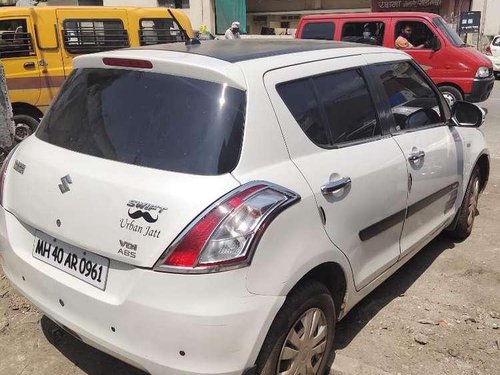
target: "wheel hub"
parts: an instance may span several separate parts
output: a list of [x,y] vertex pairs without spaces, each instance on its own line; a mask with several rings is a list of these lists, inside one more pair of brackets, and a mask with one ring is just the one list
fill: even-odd
[[20,142],[21,141],[28,137],[32,133],[31,129],[27,124],[21,123],[16,123],[15,126],[15,139]]
[[473,223],[476,214],[478,202],[479,194],[479,179],[476,178],[473,183],[472,185],[472,189],[468,207],[467,224],[468,227],[471,227]]
[[294,324],[288,334],[283,345],[278,362],[277,375],[316,375],[324,355],[327,341],[327,333],[328,329],[325,314],[318,308],[311,308],[304,313]]

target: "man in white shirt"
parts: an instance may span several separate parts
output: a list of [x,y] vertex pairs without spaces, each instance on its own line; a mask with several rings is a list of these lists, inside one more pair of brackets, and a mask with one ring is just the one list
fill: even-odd
[[240,25],[241,24],[237,21],[234,21],[231,26],[225,33],[225,39],[231,39],[229,40],[236,39],[241,39],[239,31]]

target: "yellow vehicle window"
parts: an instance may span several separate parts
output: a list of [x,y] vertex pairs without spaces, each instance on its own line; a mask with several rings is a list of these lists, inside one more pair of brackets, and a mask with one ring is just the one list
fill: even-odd
[[184,36],[176,22],[169,18],[155,18],[153,19],[141,19],[140,24],[139,37],[141,46],[146,45],[151,45],[165,43],[181,42],[185,40]]
[[68,19],[63,22],[63,28],[62,32],[65,49],[69,52],[75,54],[83,54],[129,47],[129,40],[127,30],[124,29],[123,24],[121,20],[101,20],[91,19],[87,20],[81,19]]
[[25,19],[13,19],[11,20],[4,20],[0,21],[0,58],[24,57],[29,56],[34,54],[32,39],[31,35],[28,31],[27,27],[27,23]]

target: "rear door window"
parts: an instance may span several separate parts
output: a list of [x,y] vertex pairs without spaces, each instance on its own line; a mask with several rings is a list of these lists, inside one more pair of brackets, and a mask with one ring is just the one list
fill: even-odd
[[381,130],[373,103],[364,78],[359,70],[351,70],[347,71],[331,73],[313,78],[317,90],[319,99],[325,112],[327,123],[327,127],[331,136],[331,145],[333,146],[349,142],[354,142],[380,136]]
[[369,140],[381,136],[382,132],[373,102],[364,78],[358,69],[320,75],[284,83],[277,86],[277,91],[295,119],[309,139],[317,145],[323,148],[330,148],[354,142]]
[[246,100],[245,92],[219,83],[158,73],[119,69],[87,69],[76,69],[70,76],[42,122],[36,134],[38,138],[60,147],[73,151],[106,159],[141,166],[177,172],[204,175],[217,175],[227,173],[234,169],[239,159],[243,134]]
[[277,91],[295,119],[304,132],[312,142],[321,147],[327,147],[331,144],[323,121],[320,107],[315,94],[311,79],[308,78],[281,84],[277,87]]
[[303,28],[302,33],[301,39],[309,39],[330,40],[334,40],[334,32],[335,26],[333,22],[312,22],[310,23],[306,23]]
[[141,46],[184,41],[184,36],[179,27],[171,18],[155,18],[153,19],[141,19],[139,32],[140,44]]
[[375,45],[382,45],[385,28],[385,24],[382,22],[370,22],[362,21],[360,22],[348,22],[343,25],[342,30],[342,41]]

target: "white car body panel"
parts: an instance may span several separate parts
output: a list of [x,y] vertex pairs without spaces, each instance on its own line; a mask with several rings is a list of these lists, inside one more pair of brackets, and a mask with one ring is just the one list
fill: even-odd
[[[321,265],[337,264],[344,274],[346,293],[338,307],[340,319],[357,303],[406,262],[439,232],[435,229],[450,223],[461,204],[465,188],[479,156],[487,154],[484,138],[476,128],[441,127],[393,137],[389,135],[377,140],[334,150],[323,150],[313,144],[302,131],[276,92],[275,84],[314,74],[372,63],[410,59],[405,53],[376,47],[338,47],[330,49],[294,53],[232,63],[199,54],[137,49],[114,51],[75,58],[75,68],[93,67],[107,69],[102,57],[153,60],[153,72],[207,80],[246,90],[247,98],[245,129],[239,162],[233,172],[217,176],[201,176],[163,171],[105,160],[59,148],[32,136],[17,148],[8,167],[4,187],[3,205],[0,209],[0,253],[6,274],[15,286],[50,317],[91,345],[153,374],[239,374],[254,365],[269,328],[290,291],[312,270]],[[158,258],[183,229],[214,201],[243,184],[257,180],[268,181],[294,191],[301,200],[284,210],[269,224],[259,242],[249,266],[218,273],[197,275],[156,272],[152,269]],[[425,149],[429,165],[421,169],[409,197],[410,204],[454,181],[460,182],[456,201],[447,213],[427,221],[434,230],[420,225],[426,217],[422,214],[412,227],[402,223],[362,244],[358,231],[407,207],[408,184],[406,154],[417,141]],[[32,257],[35,230],[40,230],[73,245],[111,258],[107,289],[103,291]],[[128,259],[116,254],[118,239],[132,240],[118,223],[127,213],[127,201],[136,199],[168,208],[158,216],[159,238],[142,238],[136,259]],[[353,186],[347,195],[337,200],[326,200],[318,190],[334,174],[351,176]],[[419,243],[402,255],[398,239],[405,227],[409,231],[408,244]],[[68,172],[72,176],[71,194],[61,195],[58,185]],[[27,165],[22,175],[13,168],[16,159]],[[323,225],[318,206],[325,208],[327,225]],[[61,219],[61,227],[48,217]],[[436,214],[432,206],[426,214]]]
[[[143,50],[139,49],[123,49],[110,52],[105,52],[76,57],[73,61],[73,69],[84,68],[114,68],[103,63],[103,58],[108,57],[127,59],[147,60],[153,63],[153,67],[146,71],[157,73],[169,74],[198,79],[219,83],[226,83],[233,87],[244,90],[246,89],[245,78],[242,71],[236,64],[232,64],[221,60],[201,55],[180,53],[171,51],[168,54],[163,51],[148,50],[146,56]],[[121,69],[126,69],[137,70],[133,68],[127,68],[121,67]]]
[[[426,156],[414,163],[407,160],[408,170],[412,177],[411,189],[408,195],[408,211],[401,237],[401,246],[402,256],[420,246],[421,240],[429,237],[437,230],[441,229],[455,215],[454,205],[457,195],[459,184],[462,184],[461,176],[463,161],[463,156],[456,148],[462,149],[461,139],[454,140],[450,128],[446,126],[439,126],[434,128],[416,130],[416,131],[395,135],[394,139],[400,146],[405,155],[409,157],[413,152],[424,151]],[[430,202],[424,201],[434,195]],[[448,206],[448,210],[443,212],[443,207]]]
[[[126,362],[154,374],[226,374],[236,375],[254,362],[272,320],[284,301],[284,296],[260,296],[247,291],[245,285],[247,268],[225,273],[192,276],[160,273],[134,267],[112,260],[107,288],[104,292],[48,265],[32,257],[33,229],[22,224],[11,214],[0,207],[0,233],[4,271],[15,287],[38,306],[48,316],[75,333],[85,342]],[[178,353],[184,351],[185,357]]]
[[500,35],[494,37],[490,46],[492,56],[488,56],[492,62],[493,64],[493,69],[496,73],[500,73]]
[[[383,236],[377,236],[364,240],[360,239],[362,231],[383,219],[399,212],[403,214],[406,207],[407,190],[406,179],[407,172],[404,158],[398,146],[391,137],[387,137],[358,145],[332,150],[321,149],[310,141],[300,128],[275,89],[276,85],[289,81],[290,77],[299,78],[316,75],[329,70],[337,70],[366,65],[365,60],[359,56],[331,59],[300,66],[294,66],[271,72],[265,75],[266,88],[274,105],[291,157],[310,185],[318,206],[324,208],[326,215],[326,224],[325,229],[333,244],[345,254],[350,261],[357,290],[362,288],[396,262],[400,255],[399,240],[403,224],[402,220],[385,232]],[[320,191],[321,186],[330,181],[336,180],[343,177],[348,177],[352,179],[351,187],[326,198]],[[371,177],[377,175],[376,179]]]
[[[170,172],[159,173],[155,169],[128,165],[77,153],[44,142],[33,136],[18,147],[15,158],[28,166],[22,175],[18,173],[10,175],[4,194],[4,207],[24,223],[73,245],[109,258],[144,267],[152,267],[168,246],[189,222],[206,207],[225,193],[240,185],[230,174],[218,176],[200,176]],[[150,211],[156,222],[150,223],[142,218],[133,219],[127,214],[135,209],[126,205],[132,200],[145,202],[165,208],[161,214],[158,209]],[[136,257],[132,258],[119,253],[121,240],[137,245]],[[62,194],[58,186],[69,172],[73,181],[70,193]],[[203,198],[199,196],[199,188],[202,184],[204,193]],[[60,228],[53,217],[61,221]],[[128,189],[122,189],[125,181]],[[58,201],[62,204],[53,204]]]

